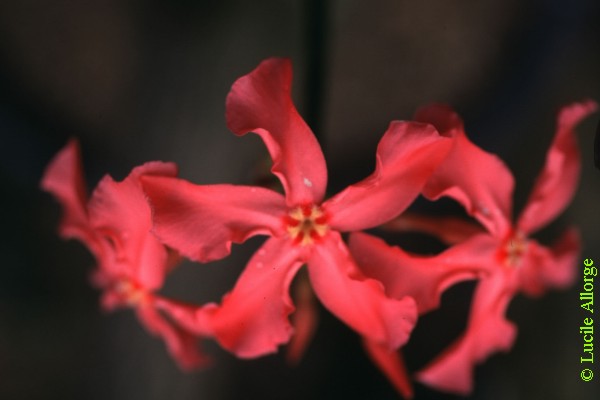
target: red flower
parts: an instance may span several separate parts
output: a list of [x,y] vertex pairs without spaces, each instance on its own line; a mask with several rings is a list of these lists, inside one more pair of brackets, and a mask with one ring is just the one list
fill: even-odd
[[[459,116],[446,106],[436,105],[424,108],[417,113],[416,120],[433,124],[442,135],[453,138],[453,148],[423,190],[425,196],[434,200],[447,195],[462,203],[469,213],[483,224],[488,233],[473,225],[451,218],[401,217],[387,224],[388,228],[402,230],[418,230],[436,235],[446,243],[455,245],[433,258],[411,255],[396,247],[390,247],[382,240],[363,233],[353,233],[350,238],[350,249],[362,271],[368,276],[382,282],[388,295],[393,298],[409,296],[415,299],[420,315],[437,308],[443,291],[457,282],[468,279],[480,279],[473,301],[467,332],[429,366],[418,374],[419,381],[443,390],[467,395],[472,390],[472,367],[497,351],[508,350],[512,345],[516,332],[514,325],[503,317],[511,298],[519,291],[538,296],[548,287],[565,287],[573,280],[575,260],[579,250],[579,237],[574,229],[568,230],[551,250],[527,237],[559,214],[566,206],[574,194],[580,169],[579,154],[573,130],[577,123],[596,108],[595,102],[588,102],[565,107],[559,115],[558,129],[548,154],[545,167],[534,188],[527,205],[514,226],[511,222],[511,198],[514,182],[511,173],[499,158],[480,149],[468,140]],[[400,392],[410,397],[412,388],[399,354],[366,341],[365,346],[374,362]]]
[[423,192],[426,197],[434,200],[447,195],[462,204],[470,215],[476,218],[487,230],[488,234],[478,235],[469,240],[480,242],[481,250],[471,252],[474,258],[488,257],[485,266],[488,272],[479,282],[474,295],[466,333],[418,375],[419,381],[443,390],[464,394],[472,390],[473,367],[495,352],[511,349],[516,333],[516,327],[504,317],[509,301],[519,292],[534,296],[541,295],[547,288],[568,286],[574,280],[576,259],[580,246],[579,234],[572,228],[566,231],[551,248],[544,247],[530,236],[561,213],[571,200],[576,190],[580,169],[580,157],[574,130],[578,122],[597,108],[594,102],[588,101],[563,108],[559,114],[557,130],[547,154],[545,165],[535,184],[525,207],[513,225],[511,213],[511,199],[514,183],[511,173],[500,159],[478,148],[467,139],[460,119],[449,107],[433,106],[422,109],[417,115],[417,120],[434,124],[442,135],[454,138],[453,148],[441,167],[435,172]]
[[[389,246],[383,240],[364,233],[351,233],[349,243],[350,250],[360,268],[368,277],[376,279],[383,283],[387,295],[393,298],[402,298],[408,295],[415,300],[419,316],[438,307],[442,293],[448,288],[461,281],[480,278],[486,271],[486,264],[493,246],[484,235],[475,235],[463,242],[453,246],[438,255],[431,257],[410,254],[398,247]],[[412,398],[412,386],[400,354],[365,340],[364,345],[367,352],[374,363],[386,376],[398,391],[408,398]],[[472,234],[472,227],[461,224],[468,232]],[[430,223],[422,219],[417,227]],[[455,228],[457,224],[452,223],[450,227]],[[450,239],[455,235],[447,235]]]
[[85,244],[96,258],[97,267],[92,278],[94,283],[103,290],[102,305],[107,310],[127,306],[134,308],[139,319],[146,329],[164,340],[170,352],[182,368],[189,369],[203,364],[207,359],[198,351],[196,336],[175,325],[159,312],[159,308],[186,307],[154,294],[162,286],[166,275],[175,265],[180,257],[160,243],[151,232],[151,212],[141,188],[139,180],[141,176],[176,176],[176,165],[171,163],[150,162],[134,169],[123,182],[115,182],[109,175],[102,178],[88,202],[82,171],[79,145],[72,139],[55,157],[48,166],[41,182],[41,187],[55,196],[63,207],[63,215],[59,231],[64,238],[76,238]]
[[291,98],[292,65],[285,59],[269,59],[260,64],[253,72],[237,80],[227,98],[227,124],[237,136],[252,131],[261,136],[273,160],[272,171],[282,183],[286,196],[260,187],[224,185],[195,185],[182,180],[165,177],[144,177],[143,185],[154,209],[154,232],[167,244],[193,260],[207,262],[229,255],[231,243],[240,243],[257,233],[271,236],[253,256],[231,291],[212,315],[214,333],[222,345],[241,357],[253,357],[276,351],[277,346],[288,341],[293,332],[287,317],[294,309],[288,293],[290,283],[300,267],[306,262],[312,287],[325,307],[363,336],[392,350],[406,342],[416,319],[415,303],[411,298],[393,299],[387,297],[380,282],[364,276],[348,252],[340,232],[364,229],[380,225],[400,214],[416,197],[430,175],[447,153],[451,141],[439,136],[431,125],[411,122],[393,122],[378,145],[376,170],[371,176],[323,202],[327,179],[325,161],[318,142],[293,105]]

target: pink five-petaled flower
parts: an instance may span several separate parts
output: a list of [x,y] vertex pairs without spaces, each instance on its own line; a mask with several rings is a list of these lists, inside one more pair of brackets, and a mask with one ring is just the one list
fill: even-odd
[[288,292],[290,283],[299,268],[306,262],[312,287],[324,306],[362,336],[393,350],[406,342],[416,320],[416,309],[412,298],[392,299],[387,297],[380,282],[365,277],[349,254],[340,232],[364,229],[379,225],[397,216],[414,200],[433,171],[449,151],[450,140],[442,137],[427,123],[393,122],[379,143],[376,170],[372,175],[324,202],[327,174],[324,157],[316,139],[293,105],[291,98],[292,65],[285,59],[267,59],[249,74],[237,80],[227,98],[226,113],[228,127],[239,136],[253,131],[262,138],[273,160],[272,172],[280,179],[286,195],[259,187],[224,185],[195,185],[179,179],[154,177],[142,178],[143,185],[154,209],[154,232],[167,244],[193,260],[204,262],[225,257],[230,251],[231,243],[241,243],[251,236],[261,234],[271,236],[253,256],[230,293],[226,295],[211,316],[214,333],[222,346],[241,357],[254,357],[276,351],[278,345],[288,342],[293,330],[287,318],[294,308]]
[[154,294],[162,286],[166,275],[180,259],[179,255],[161,244],[151,232],[151,212],[139,183],[140,176],[176,176],[177,168],[173,163],[150,162],[133,169],[128,177],[121,182],[116,182],[108,175],[101,180],[88,202],[82,170],[80,151],[77,141],[71,140],[55,157],[48,166],[41,182],[41,187],[54,195],[64,208],[59,233],[66,238],[76,238],[85,244],[93,254],[97,262],[97,266],[92,277],[94,284],[103,289],[102,306],[107,310],[126,306],[134,308],[139,319],[149,332],[161,337],[165,342],[171,354],[182,368],[187,370],[204,364],[207,360],[198,350],[198,338],[163,316],[159,310],[162,306],[168,310],[187,307]]
[[572,228],[566,231],[551,248],[544,247],[530,236],[557,216],[569,203],[575,193],[580,171],[580,157],[574,127],[598,106],[593,102],[589,101],[564,107],[558,115],[557,130],[546,157],[545,165],[534,186],[526,205],[513,225],[511,200],[514,184],[512,174],[501,160],[477,147],[467,139],[461,119],[448,107],[437,105],[424,108],[417,113],[416,120],[433,124],[442,135],[454,138],[453,147],[445,161],[433,175],[423,191],[425,197],[434,200],[447,195],[462,204],[470,215],[476,218],[489,232],[469,239],[479,243],[480,250],[472,251],[476,263],[487,254],[486,273],[480,280],[473,297],[467,329],[462,337],[416,376],[419,381],[442,390],[466,394],[473,389],[473,367],[495,352],[509,350],[515,340],[516,327],[504,317],[511,298],[519,292],[534,296],[541,295],[547,288],[568,286],[575,277],[575,263],[580,247],[579,234]]

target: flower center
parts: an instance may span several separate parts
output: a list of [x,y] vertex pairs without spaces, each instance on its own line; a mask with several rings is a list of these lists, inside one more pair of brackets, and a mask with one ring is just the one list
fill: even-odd
[[505,241],[504,246],[501,250],[501,257],[506,265],[510,267],[518,267],[522,261],[524,255],[526,254],[528,245],[526,236],[521,232],[517,232],[510,235]]
[[308,245],[313,243],[323,237],[328,230],[327,221],[327,217],[321,208],[315,205],[304,205],[296,207],[289,211],[285,218],[286,229],[291,239],[296,243],[303,245]]
[[130,280],[125,278],[126,279],[121,279],[115,283],[114,288],[115,292],[119,295],[126,304],[130,306],[136,306],[143,300],[145,296],[145,292],[135,283]]

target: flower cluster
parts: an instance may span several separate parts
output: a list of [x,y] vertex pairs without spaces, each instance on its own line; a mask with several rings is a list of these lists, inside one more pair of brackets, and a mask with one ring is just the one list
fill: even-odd
[[[437,308],[443,291],[463,280],[478,280],[466,330],[459,340],[415,375],[417,380],[440,390],[464,394],[472,389],[473,368],[494,352],[508,350],[514,342],[517,327],[505,318],[506,307],[518,292],[538,296],[548,288],[568,286],[572,280],[580,242],[576,229],[570,229],[550,248],[539,243],[530,236],[553,219],[569,204],[576,188],[581,163],[573,128],[597,106],[590,100],[563,108],[558,117],[558,126],[543,169],[520,216],[512,223],[511,202],[514,180],[506,165],[497,157],[480,149],[467,138],[460,117],[445,105],[431,105],[418,111],[413,121],[393,121],[377,145],[375,170],[369,177],[326,199],[327,167],[319,143],[297,111],[291,99],[292,64],[286,59],[269,59],[235,82],[226,100],[227,126],[238,136],[256,132],[264,142],[273,162],[271,172],[280,180],[284,194],[263,187],[222,184],[201,186],[178,178],[174,163],[152,162],[137,167],[120,183],[106,175],[87,200],[77,141],[72,141],[49,163],[41,187],[57,198],[64,209],[60,230],[61,236],[76,238],[88,246],[98,262],[92,280],[103,292],[102,304],[105,308],[132,307],[147,330],[163,339],[180,366],[187,369],[203,365],[207,358],[198,349],[198,340],[211,338],[238,357],[253,358],[277,351],[280,345],[289,344],[289,358],[297,360],[307,345],[315,324],[314,293],[323,306],[361,336],[367,353],[403,396],[412,397],[411,383],[398,350],[407,343],[419,315]],[[269,236],[248,262],[233,288],[217,304],[191,305],[158,294],[166,277],[183,257],[203,264],[229,256],[233,243],[241,243],[256,235]],[[363,231],[376,228],[432,233],[449,246],[437,256],[411,254]],[[431,200],[449,196],[463,206],[473,221],[402,214],[419,195]],[[308,280],[295,281],[301,286],[295,307],[289,293],[294,276],[306,264]]]

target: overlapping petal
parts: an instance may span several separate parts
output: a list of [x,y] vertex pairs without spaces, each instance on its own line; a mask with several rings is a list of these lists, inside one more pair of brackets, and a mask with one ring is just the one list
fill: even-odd
[[221,306],[214,310],[212,324],[217,339],[222,346],[243,358],[252,358],[277,351],[278,346],[287,342],[294,331],[287,317],[295,310],[289,294],[289,286],[294,276],[302,264],[300,260],[299,248],[286,239],[269,238],[251,259],[238,279],[233,290],[224,296]]
[[475,365],[483,361],[492,354],[499,351],[507,351],[511,348],[516,336],[516,327],[504,317],[508,304],[515,293],[516,289],[515,285],[507,285],[506,278],[501,270],[497,273],[486,279],[480,281],[474,294],[467,332],[423,370],[417,374],[417,379],[423,383],[440,390],[466,395],[471,392],[473,385],[473,370]]
[[190,370],[207,364],[209,360],[206,356],[201,353],[198,347],[198,338],[186,331],[181,329],[166,319],[155,307],[151,301],[144,304],[140,304],[136,309],[136,313],[139,319],[149,332],[163,339],[171,355],[178,363],[183,370]]
[[154,296],[154,304],[156,308],[168,315],[170,319],[177,323],[181,327],[189,332],[203,336],[213,336],[213,331],[211,319],[217,307],[216,303],[208,303],[202,306],[193,305],[160,296]]
[[420,314],[430,311],[438,307],[442,293],[449,287],[461,281],[475,279],[487,273],[487,267],[496,250],[496,244],[493,238],[484,234],[475,236],[464,242],[451,247],[439,255],[430,257],[411,255],[400,248],[387,245],[383,240],[364,233],[353,233],[350,237],[349,245],[351,252],[360,268],[368,277],[376,279],[384,284],[387,295],[397,299],[409,296],[415,300]]
[[543,246],[534,240],[529,240],[527,253],[523,260],[523,264],[520,268],[520,287],[522,291],[531,296],[538,296],[546,292],[547,289],[554,288],[564,288],[572,284],[576,277],[576,261],[579,255],[581,246],[581,240],[577,229],[571,228],[563,233],[551,248]]
[[308,261],[308,270],[312,285],[315,293],[325,307],[340,319],[368,340],[384,345],[389,349],[396,349],[407,341],[417,319],[417,311],[414,300],[408,297],[400,299],[393,299],[386,296],[383,286],[380,282],[366,277],[360,272],[342,240],[340,234],[336,232],[330,232],[323,238],[319,245],[314,247],[312,254]]
[[154,232],[163,242],[179,251],[183,255],[193,260],[205,262],[222,258],[229,254],[232,243],[241,243],[251,236],[259,234],[281,234],[283,227],[282,218],[286,211],[284,197],[273,191],[258,187],[226,185],[196,185],[180,179],[156,177],[143,177],[142,182],[144,190],[148,196],[153,210]]
[[582,246],[579,231],[575,228],[569,228],[554,242],[550,249],[552,253],[552,262],[545,264],[541,272],[542,278],[548,287],[563,289],[572,285],[577,277],[577,260],[581,253]]
[[451,140],[440,136],[431,125],[402,121],[396,121],[391,124],[378,145],[376,159],[376,168],[374,173],[359,183],[350,186],[324,203],[324,208],[331,214],[330,226],[341,231],[353,231],[375,227],[388,221],[404,211],[418,195],[430,176],[447,155],[451,145]]
[[129,176],[121,182],[117,182],[107,175],[100,182],[94,191],[88,205],[91,226],[99,233],[109,240],[113,247],[111,256],[112,260],[104,260],[104,267],[113,269],[114,273],[133,278],[146,289],[154,290],[162,286],[163,281],[169,267],[167,249],[150,233],[152,226],[151,211],[141,187],[140,177],[153,175],[160,176],[176,176],[177,168],[174,163],[151,162],[139,167],[134,168]]
[[419,232],[434,236],[442,242],[448,245],[460,243],[477,234],[484,233],[485,231],[482,226],[477,223],[468,221],[462,218],[451,216],[430,216],[412,213],[405,213],[381,226],[381,229],[398,232]]
[[296,288],[295,304],[296,309],[292,316],[292,322],[294,329],[294,333],[286,349],[286,358],[287,362],[293,365],[298,364],[302,358],[315,333],[318,322],[318,311],[316,306],[315,297],[308,280],[306,276],[302,276]]
[[291,99],[292,67],[289,59],[270,58],[264,61],[253,71],[235,82],[226,100],[226,117],[228,127],[239,136],[251,131],[260,135],[265,143],[273,161],[272,171],[281,181],[286,193],[287,206],[293,206],[306,203],[319,203],[324,197],[327,181],[327,173],[325,160],[318,142],[310,129],[298,113]]
[[59,233],[66,238],[76,238],[87,244],[96,255],[100,251],[94,234],[90,228],[86,206],[87,200],[86,187],[83,175],[83,170],[79,145],[77,140],[71,139],[55,156],[47,167],[40,183],[41,188],[55,196],[62,206],[62,216],[59,229]]
[[423,191],[424,196],[434,201],[443,196],[449,196],[462,204],[470,215],[476,218],[494,235],[501,236],[508,231],[512,217],[511,202],[514,185],[514,179],[506,165],[496,156],[486,152],[472,143],[464,132],[460,118],[447,106],[434,104],[428,107],[423,108],[416,113],[415,119],[419,121],[434,124],[441,134],[453,138],[453,145],[447,157],[433,175]]
[[523,232],[529,234],[544,226],[562,212],[570,202],[578,185],[581,166],[580,155],[574,130],[581,120],[597,110],[597,105],[593,100],[580,103],[575,103],[562,109],[558,115],[557,130],[552,143],[547,153],[545,164],[536,182],[526,206],[520,215],[517,225]]

